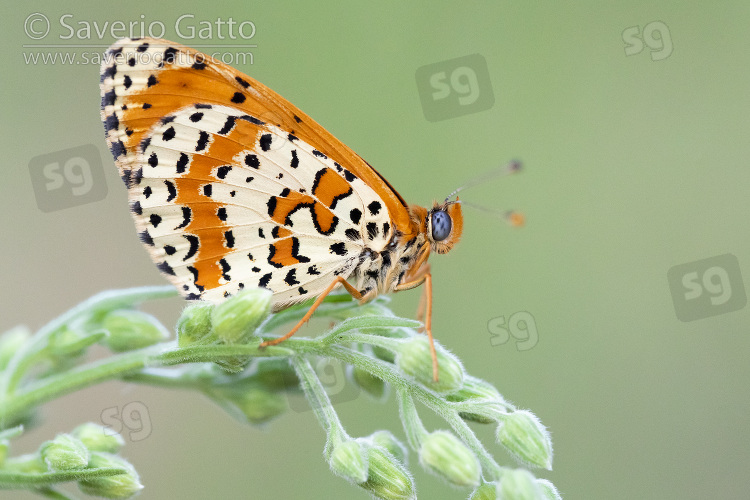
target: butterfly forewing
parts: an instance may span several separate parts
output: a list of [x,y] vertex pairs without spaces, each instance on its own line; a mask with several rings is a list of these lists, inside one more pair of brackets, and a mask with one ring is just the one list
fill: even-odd
[[317,295],[339,275],[348,277],[364,250],[382,251],[405,212],[398,197],[370,167],[308,117],[273,92],[235,70],[187,48],[161,40],[121,40],[109,51],[102,68],[102,114],[108,141],[121,174],[129,188],[131,207],[141,238],[160,270],[188,297],[218,301],[242,288],[262,286],[273,291],[276,309]]

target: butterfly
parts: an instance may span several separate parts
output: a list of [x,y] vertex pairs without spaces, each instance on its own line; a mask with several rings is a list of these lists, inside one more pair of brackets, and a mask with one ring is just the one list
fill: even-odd
[[119,39],[105,54],[101,71],[101,115],[109,148],[128,191],[130,207],[139,236],[159,270],[188,298],[219,302],[245,288],[262,287],[271,291],[274,311],[317,297],[304,318],[288,334],[261,344],[274,345],[293,335],[334,288],[341,286],[363,303],[381,294],[411,289],[423,285],[424,320],[433,358],[433,377],[437,380],[438,368],[431,328],[432,286],[429,255],[447,253],[461,239],[463,220],[459,199],[436,202],[429,208],[406,203],[396,190],[367,162],[280,95],[245,74],[194,49],[161,39]]

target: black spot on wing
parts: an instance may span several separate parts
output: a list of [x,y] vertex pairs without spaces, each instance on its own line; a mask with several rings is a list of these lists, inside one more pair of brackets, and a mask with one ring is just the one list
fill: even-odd
[[272,273],[267,273],[261,277],[258,283],[258,287],[262,288],[266,288],[268,284],[272,278]]
[[243,93],[239,92],[235,92],[231,99],[231,102],[238,104],[239,104],[243,103],[246,99],[246,97]]
[[234,127],[236,123],[236,117],[234,116],[228,116],[226,121],[222,128],[218,132],[218,134],[223,135],[225,135],[229,133]]
[[382,207],[381,203],[378,201],[372,201],[367,207],[371,214],[372,215],[374,216],[378,214]]
[[168,192],[168,196],[166,200],[167,202],[171,202],[175,199],[177,195],[177,191],[174,183],[169,180],[164,180],[164,183],[166,187]]
[[182,206],[184,207],[181,207],[183,216],[183,222],[178,226],[174,229],[181,229],[187,227],[187,225],[191,222],[192,216],[192,209],[186,206]]
[[205,131],[200,131],[199,136],[199,138],[196,146],[195,151],[201,151],[205,149],[208,144],[209,138],[209,133]]
[[176,171],[179,175],[180,174],[184,173],[189,162],[189,158],[186,153],[182,152],[176,164]]
[[345,231],[345,235],[351,240],[356,241],[361,239],[361,234],[357,230],[350,228]]
[[141,241],[143,243],[150,246],[154,246],[154,242],[150,234],[146,229],[138,234],[139,238]]
[[198,252],[200,242],[198,236],[192,235],[187,234],[182,236],[188,241],[190,246],[188,251],[182,261],[186,261],[194,256]]
[[362,214],[361,210],[355,208],[350,211],[350,217],[351,221],[355,224],[359,224]]
[[165,261],[162,262],[157,264],[157,268],[162,272],[166,274],[174,276],[176,274],[175,273],[171,266]]
[[296,270],[297,269],[293,268],[288,271],[288,272],[284,279],[285,283],[290,286],[292,286],[296,285],[300,283],[296,278]]
[[344,243],[342,242],[332,244],[329,248],[330,252],[337,255],[342,256],[346,255],[347,251]]
[[250,87],[250,83],[246,81],[242,78],[238,76],[234,78],[239,84],[243,86],[243,88],[246,88]]
[[272,141],[272,137],[271,134],[263,134],[260,138],[259,140],[259,144],[263,152],[264,151],[269,151],[271,146]]
[[228,248],[233,248],[235,244],[235,239],[232,230],[224,231],[225,245]]

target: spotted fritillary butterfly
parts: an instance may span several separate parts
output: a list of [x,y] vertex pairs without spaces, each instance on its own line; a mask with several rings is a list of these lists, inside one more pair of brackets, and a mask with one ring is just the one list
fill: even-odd
[[317,297],[306,317],[289,334],[264,344],[275,344],[292,335],[336,286],[341,284],[356,298],[366,302],[380,294],[409,289],[425,284],[425,325],[433,353],[433,376],[437,378],[437,366],[431,332],[431,274],[427,259],[431,252],[447,253],[460,238],[462,230],[461,204],[448,200],[428,208],[408,204],[374,168],[291,103],[252,78],[193,49],[164,39],[121,39],[108,50],[101,72],[102,115],[107,141],[129,193],[130,207],[141,239],[159,269],[187,298],[217,302],[245,288],[262,287],[271,291],[274,311]]

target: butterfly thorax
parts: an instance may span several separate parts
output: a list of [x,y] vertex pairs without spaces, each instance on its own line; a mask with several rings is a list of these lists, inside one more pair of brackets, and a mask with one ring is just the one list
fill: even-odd
[[426,216],[428,212],[425,208],[413,205],[409,207],[410,219],[410,226],[396,230],[388,244],[382,251],[378,252],[366,248],[360,255],[359,261],[351,276],[355,286],[366,299],[385,293],[389,293],[395,290],[397,286],[411,281],[421,266],[425,264],[430,251],[430,243],[426,233],[427,229]]

